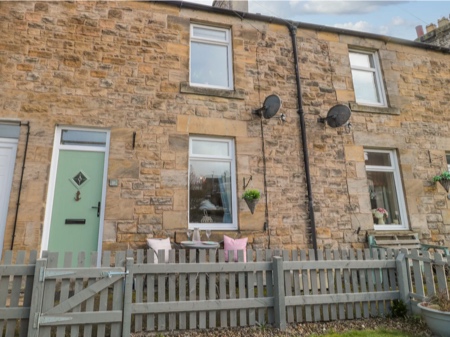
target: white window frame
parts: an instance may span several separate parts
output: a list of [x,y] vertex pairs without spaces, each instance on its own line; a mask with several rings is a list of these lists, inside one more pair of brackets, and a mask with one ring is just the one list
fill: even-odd
[[365,165],[366,171],[377,172],[392,172],[394,177],[395,189],[396,194],[399,206],[400,219],[402,219],[402,223],[397,225],[395,224],[388,224],[382,225],[374,224],[374,230],[408,230],[409,228],[406,208],[403,190],[397,157],[395,151],[396,150],[390,150],[370,149],[364,148],[364,152],[380,153],[384,153],[389,154],[391,166],[387,166]]
[[[215,27],[196,24],[191,24],[190,29],[190,51],[189,74],[189,79],[190,85],[198,87],[211,88],[220,89],[233,90],[233,67],[232,52],[231,33],[231,29],[221,28]],[[197,42],[214,45],[227,46],[227,56],[228,62],[227,66],[228,70],[228,86],[217,86],[208,84],[200,83],[193,82],[191,77],[192,73],[192,57],[193,59],[191,43],[193,42]],[[211,39],[203,37],[199,37],[195,36],[194,31],[195,26],[196,27],[209,30],[225,32],[226,37],[224,41],[215,39]]]
[[[379,60],[378,53],[375,51],[371,51],[354,49],[350,49],[348,54],[359,54],[368,55],[372,58],[374,67],[364,67],[352,65],[350,60],[351,70],[355,70],[367,72],[374,74],[375,83],[376,89],[380,97],[380,102],[376,102],[359,99],[356,95],[356,89],[355,92],[355,98],[357,103],[364,105],[370,106],[387,107],[387,103],[386,94],[382,78],[381,67]],[[358,84],[354,81],[352,73],[352,79],[354,87]]]
[[[232,209],[232,223],[188,223],[188,228],[191,229],[198,228],[202,230],[208,229],[215,230],[238,230],[238,216],[237,199],[236,176],[235,144],[234,139],[226,138],[220,138],[196,136],[191,136],[189,140],[189,159],[188,182],[188,212],[190,212],[190,197],[189,192],[191,169],[191,164],[190,166],[191,159],[208,161],[208,160],[228,162],[230,163],[231,171],[231,183],[232,203],[231,201]],[[193,154],[192,151],[192,142],[196,140],[215,142],[227,142],[230,150],[229,156],[217,156]],[[188,213],[188,222],[191,215]]]

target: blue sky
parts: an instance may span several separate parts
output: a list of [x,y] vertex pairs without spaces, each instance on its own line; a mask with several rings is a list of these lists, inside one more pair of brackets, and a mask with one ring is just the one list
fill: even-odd
[[[437,25],[437,20],[443,17],[449,18],[450,10],[450,1],[384,1],[380,0],[370,1],[345,1],[335,0],[331,1],[313,0],[282,0],[264,1],[249,0],[249,12],[255,13],[298,21],[367,32],[401,38],[413,41],[417,36],[415,27],[421,24],[425,33],[427,24],[433,23]],[[184,0],[208,5],[212,5],[212,0]]]

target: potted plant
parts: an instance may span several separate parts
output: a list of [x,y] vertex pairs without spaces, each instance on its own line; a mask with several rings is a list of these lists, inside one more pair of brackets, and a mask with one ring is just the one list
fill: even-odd
[[428,300],[417,305],[421,309],[422,315],[431,331],[438,337],[442,337],[449,336],[450,318],[450,298],[448,292],[446,290],[438,291],[437,294],[432,297]]
[[450,186],[450,173],[449,171],[445,171],[440,174],[433,177],[433,181],[436,182],[438,182],[443,186],[447,193],[449,192]]
[[260,191],[257,189],[248,189],[246,190],[245,190],[242,196],[242,197],[246,202],[252,214],[253,214],[257,203],[258,203],[259,200],[261,195]]

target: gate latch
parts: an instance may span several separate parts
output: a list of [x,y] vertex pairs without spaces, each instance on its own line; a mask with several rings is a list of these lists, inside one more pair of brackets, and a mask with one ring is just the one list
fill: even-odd
[[100,274],[104,277],[112,278],[110,277],[114,276],[124,276],[129,274],[129,271],[121,272],[107,271],[109,272],[103,272]]

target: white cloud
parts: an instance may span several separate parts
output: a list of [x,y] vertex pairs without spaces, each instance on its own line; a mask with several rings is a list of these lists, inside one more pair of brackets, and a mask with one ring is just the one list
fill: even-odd
[[298,15],[330,14],[334,15],[351,14],[353,15],[358,14],[371,13],[376,11],[383,7],[390,6],[404,1],[379,1],[375,0],[369,1],[360,1],[350,0],[348,1],[336,0],[271,0],[267,1],[255,0],[249,0],[249,6],[252,12],[262,12],[272,16],[285,17],[290,17]]
[[383,25],[379,27],[378,32],[372,32],[374,33],[384,35],[390,35],[390,30],[388,26]]
[[397,16],[397,17],[392,18],[391,24],[395,26],[400,26],[405,24],[407,22],[402,18]]
[[390,30],[388,26],[383,25],[379,26],[375,26],[366,21],[360,21],[356,22],[349,22],[341,24],[334,24],[333,26],[337,28],[341,28],[351,30],[382,35],[389,35]]
[[369,23],[366,21],[360,21],[356,22],[349,22],[341,24],[334,24],[334,27],[339,28],[347,29],[351,30],[368,32],[372,32],[373,28],[373,26]]
[[300,6],[300,11],[304,14],[354,14],[369,13],[375,11],[379,8],[379,4],[372,1],[361,2],[359,1],[329,1],[313,0],[299,3],[296,5]]

